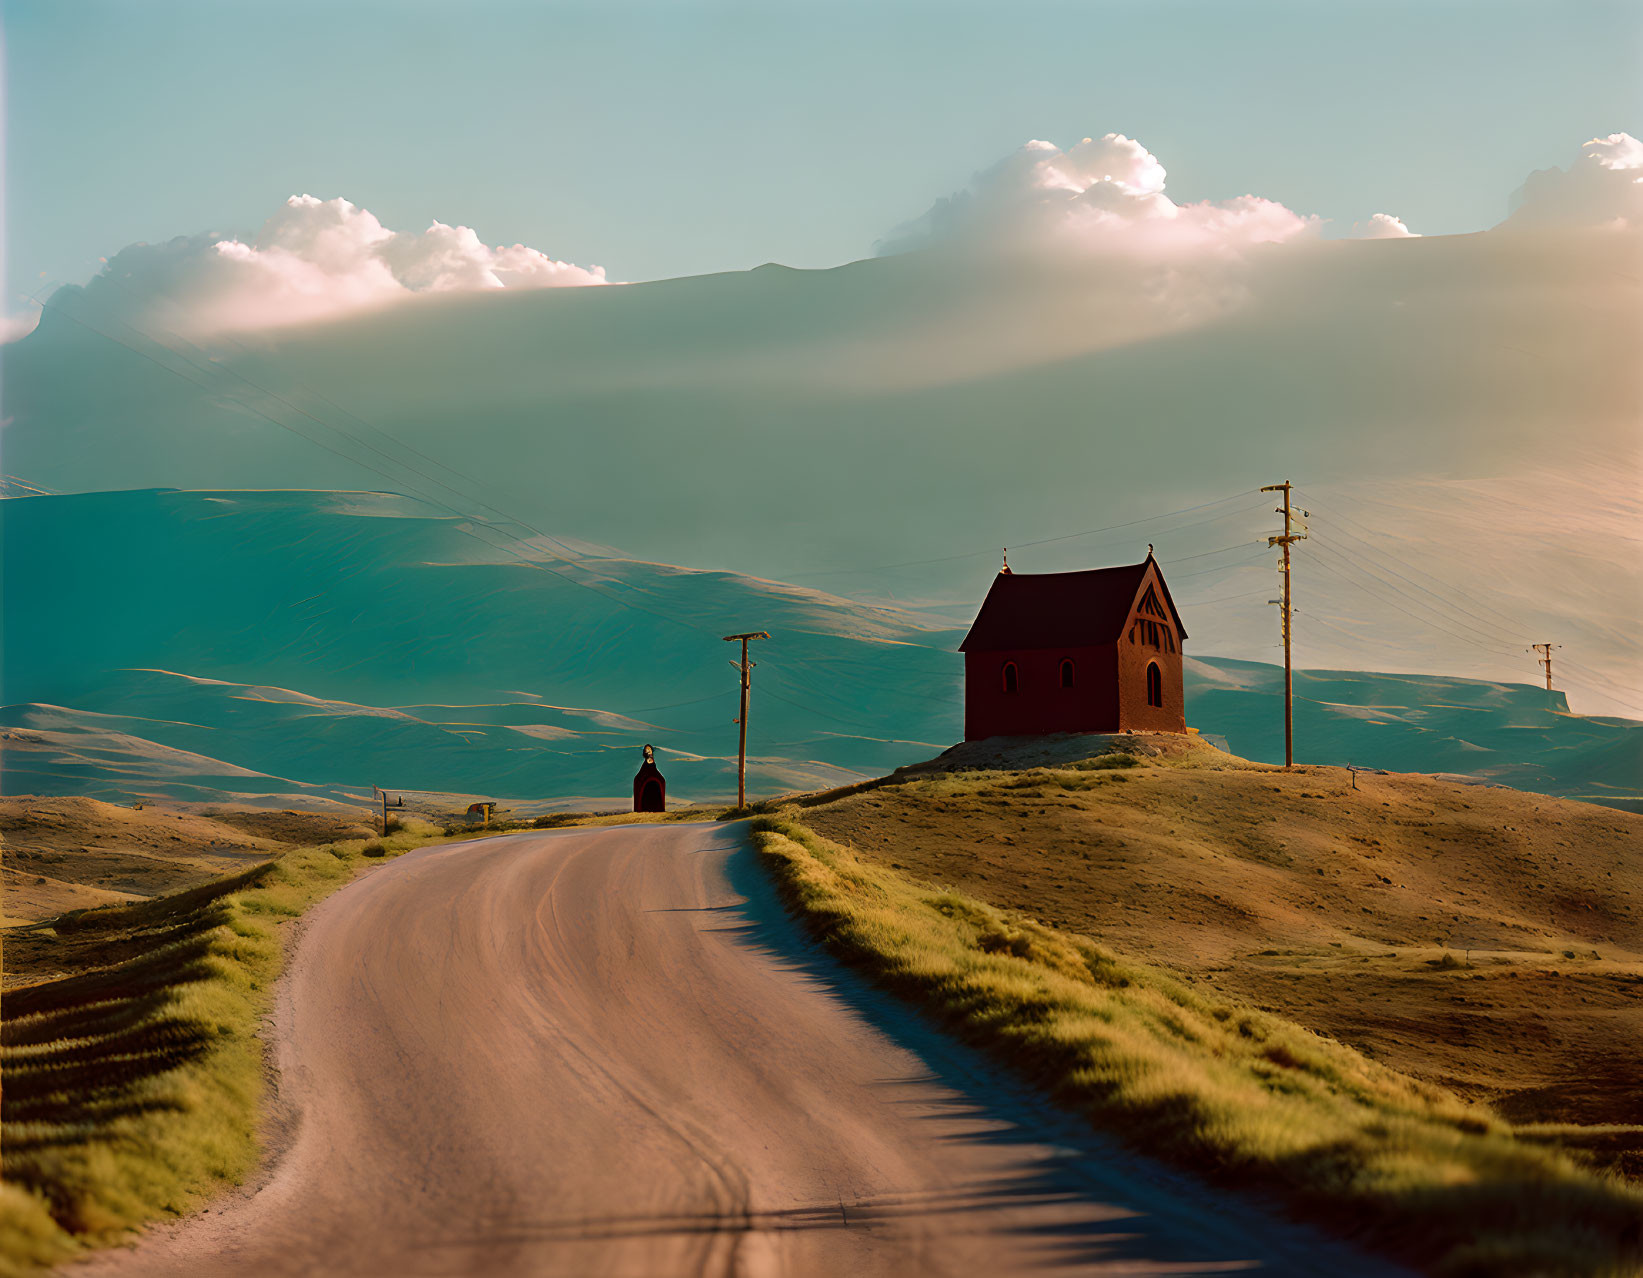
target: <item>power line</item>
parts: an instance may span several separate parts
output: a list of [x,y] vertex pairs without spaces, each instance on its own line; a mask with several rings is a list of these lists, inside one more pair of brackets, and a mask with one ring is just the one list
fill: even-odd
[[[1616,695],[1603,676],[1590,672],[1585,678],[1578,675],[1571,677],[1566,670],[1559,677],[1565,684],[1582,690],[1589,695],[1601,697],[1643,714],[1643,706]],[[1575,664],[1564,659],[1562,666],[1567,667]],[[1612,685],[1624,688],[1626,685]]]
[[1313,540],[1316,547],[1348,570],[1372,581],[1378,586],[1406,601],[1411,607],[1420,609],[1440,619],[1420,615],[1371,589],[1383,601],[1414,619],[1474,646],[1506,656],[1517,656],[1513,651],[1490,645],[1498,641],[1493,635],[1479,630],[1460,619],[1448,616],[1440,609],[1409,593],[1377,573],[1375,565],[1361,562],[1337,548],[1326,538],[1315,536]]
[[1266,543],[1262,541],[1246,541],[1226,546],[1213,550],[1190,555],[1170,557],[1158,556],[1161,563],[1172,564],[1181,563],[1226,553],[1235,550],[1253,547],[1265,547]]
[[[1439,622],[1411,610],[1380,591],[1353,580],[1330,564],[1328,557],[1333,556],[1340,559],[1341,564],[1389,590],[1396,590],[1366,570],[1361,569],[1350,560],[1341,557],[1321,540],[1314,539],[1315,549],[1322,552],[1325,557],[1313,559],[1313,563],[1327,573],[1367,593],[1419,623],[1484,651],[1515,659],[1518,654],[1491,645],[1473,636],[1453,630]],[[1427,607],[1418,601],[1404,595],[1415,607]]]
[[694,699],[657,706],[645,707],[619,712],[626,716],[646,714],[696,705],[719,700],[734,694],[732,690],[722,690],[716,693]]
[[[1330,575],[1369,594],[1420,623],[1467,643],[1480,650],[1512,660],[1520,658],[1518,653],[1490,646],[1464,634],[1458,633],[1402,607],[1394,601],[1350,579],[1321,560],[1314,560],[1314,564]],[[1564,682],[1581,688],[1590,695],[1601,696],[1620,705],[1643,712],[1643,708],[1615,695],[1600,683],[1594,683],[1592,679],[1570,678],[1566,673],[1563,677]],[[1310,620],[1342,634],[1360,644],[1363,637],[1351,634],[1310,613]],[[1322,548],[1323,544],[1314,538],[1315,547]],[[1574,664],[1564,661],[1565,666]],[[1593,676],[1600,681],[1602,676]],[[1423,607],[1418,601],[1411,601]]]
[[1643,688],[1639,688],[1616,681],[1591,668],[1566,658],[1562,659],[1562,664],[1566,667],[1585,672],[1587,676],[1586,683],[1596,679],[1607,685],[1643,695]]
[[[1440,587],[1442,593],[1411,579],[1383,563],[1378,564],[1382,570],[1438,601],[1442,608],[1432,606],[1402,591],[1396,592],[1417,606],[1435,614],[1446,615],[1442,609],[1470,618],[1486,629],[1474,628],[1457,616],[1449,616],[1454,624],[1497,642],[1520,644],[1522,631],[1517,622],[1493,606],[1449,582],[1414,568],[1408,570]],[[1563,667],[1585,672],[1588,677],[1564,680],[1634,709],[1641,709],[1607,691],[1612,687],[1643,695],[1643,689],[1617,682],[1577,662],[1562,659]],[[1515,655],[1499,648],[1493,648],[1416,615],[1416,619],[1472,644],[1482,650],[1504,656]],[[1381,552],[1373,545],[1341,527],[1334,531],[1362,547],[1366,558],[1381,559]],[[1499,619],[1499,624],[1455,602],[1456,598],[1463,599]],[[1351,520],[1332,510],[1331,519],[1345,525],[1362,528]],[[1397,590],[1395,586],[1377,577],[1388,589]]]
[[5,482],[24,490],[28,495],[58,495],[55,491],[47,488],[30,483],[15,475],[7,473],[2,477]]
[[1199,569],[1189,573],[1173,574],[1174,579],[1178,581],[1192,578],[1197,576],[1229,571],[1251,564],[1265,557],[1266,547],[1262,546],[1254,555],[1225,564]]
[[[1461,589],[1432,575],[1410,567],[1411,571],[1442,588],[1445,593],[1441,594],[1405,577],[1383,564],[1383,568],[1408,584],[1438,599],[1447,606],[1464,613],[1485,626],[1498,630],[1505,626],[1499,637],[1515,643],[1519,625],[1516,619],[1510,618],[1492,606],[1469,596]],[[1377,546],[1363,537],[1353,536],[1348,527],[1357,527],[1369,537],[1375,535],[1332,509],[1330,519],[1344,526],[1336,530],[1344,537],[1358,544],[1366,555],[1379,557],[1382,553]],[[1493,622],[1461,607],[1452,601],[1457,595],[1496,615],[1497,620]]]
[[1215,599],[1195,601],[1183,601],[1183,608],[1200,608],[1252,597],[1258,595],[1267,593],[1266,587],[1257,590],[1245,592],[1230,596],[1224,596]]

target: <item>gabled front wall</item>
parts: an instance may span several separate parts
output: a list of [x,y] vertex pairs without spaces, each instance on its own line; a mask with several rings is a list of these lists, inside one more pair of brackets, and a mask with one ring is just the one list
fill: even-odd
[[[1080,648],[965,652],[965,740],[1005,735],[1036,735],[1065,732],[1111,732],[1121,729],[1115,646],[1110,644]],[[1003,668],[1008,661],[1016,664],[1019,680],[1016,694],[1003,691]],[[1074,661],[1074,687],[1067,689],[1060,686],[1060,664],[1065,658]]]
[[[1116,646],[1117,685],[1120,728],[1142,731],[1185,733],[1186,728],[1184,715],[1183,646],[1179,632],[1174,633],[1174,652],[1167,647],[1155,648],[1142,640],[1132,643],[1129,638],[1131,625],[1142,618],[1138,608],[1148,585],[1156,581],[1156,572],[1148,571],[1124,630]],[[1156,707],[1147,704],[1147,666],[1159,664],[1164,706]]]

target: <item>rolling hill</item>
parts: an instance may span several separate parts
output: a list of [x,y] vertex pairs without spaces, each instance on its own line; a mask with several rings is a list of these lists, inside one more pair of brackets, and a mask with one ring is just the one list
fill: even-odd
[[[785,813],[845,848],[861,862],[905,874],[937,903],[963,894],[1024,919],[1088,937],[1120,955],[1175,973],[1200,995],[1281,1015],[1397,1070],[1494,1106],[1533,1139],[1568,1145],[1633,1178],[1643,1176],[1643,1070],[1630,1049],[1643,1013],[1635,992],[1643,978],[1643,881],[1635,855],[1643,817],[1506,789],[1477,789],[1419,775],[1351,775],[1339,768],[1272,769],[1163,735],[1062,737],[1053,758],[1041,747],[965,748],[867,786],[808,797]],[[1172,1114],[1195,1113],[1170,1076]],[[1173,1043],[1204,1043],[1168,1021]],[[1104,1043],[1123,1032],[1102,1021]]]

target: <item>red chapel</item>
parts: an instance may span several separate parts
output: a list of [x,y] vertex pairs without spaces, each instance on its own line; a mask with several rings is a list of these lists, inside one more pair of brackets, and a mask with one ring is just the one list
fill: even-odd
[[965,655],[965,739],[976,740],[992,736],[1123,731],[1185,732],[1181,646],[1187,635],[1150,547],[1142,563],[1094,570],[1047,574],[1013,573],[1006,562],[994,581],[960,649]]

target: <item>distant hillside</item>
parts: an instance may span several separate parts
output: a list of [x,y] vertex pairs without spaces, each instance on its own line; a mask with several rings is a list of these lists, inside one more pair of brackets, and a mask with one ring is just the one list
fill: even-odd
[[[948,747],[962,734],[960,630],[775,582],[615,558],[566,558],[403,497],[371,493],[143,491],[0,501],[6,619],[1,720],[6,792],[212,800],[260,795],[310,807],[359,802],[372,786],[599,805],[623,801],[643,743],[655,743],[675,801],[717,799],[733,793],[737,690],[723,634],[762,626],[773,638],[756,646],[749,779],[754,794],[809,789],[876,775]],[[1565,795],[1634,795],[1643,725],[1567,715],[1560,698],[1526,687],[1449,679],[1313,673],[1298,676],[1301,759],[1470,775]],[[1254,664],[1196,657],[1188,665],[1189,721],[1251,758],[1281,758],[1277,670]]]
[[[1634,721],[1571,715],[1564,694],[1529,685],[1438,677],[1310,670],[1295,673],[1296,758],[1305,761],[1456,775],[1534,791],[1590,799],[1643,812],[1643,724]],[[1190,721],[1224,738],[1234,754],[1263,761],[1283,760],[1282,668],[1251,662],[1187,658],[1186,681]]]
[[149,491],[7,500],[2,506],[8,623],[3,657],[8,789],[101,795],[296,792],[294,781],[610,801],[627,789],[642,743],[655,742],[676,799],[733,793],[737,688],[723,634],[763,626],[776,636],[757,653],[750,777],[759,790],[806,788],[876,773],[951,742],[958,729],[956,636],[922,629],[916,619],[769,582],[618,559],[567,561],[399,496],[350,493]]

